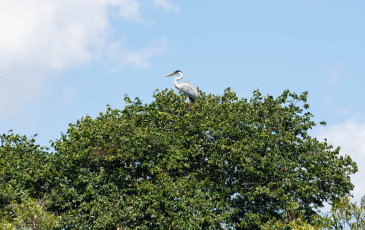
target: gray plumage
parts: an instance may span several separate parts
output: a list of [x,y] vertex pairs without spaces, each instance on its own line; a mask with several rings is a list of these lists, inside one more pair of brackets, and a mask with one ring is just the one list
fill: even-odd
[[177,70],[175,72],[171,74],[166,76],[167,77],[175,75],[180,75],[180,77],[175,78],[174,81],[175,87],[187,97],[189,103],[194,103],[197,98],[201,96],[195,87],[190,83],[186,81],[183,82],[179,84],[177,82],[183,78],[183,75],[181,71]]

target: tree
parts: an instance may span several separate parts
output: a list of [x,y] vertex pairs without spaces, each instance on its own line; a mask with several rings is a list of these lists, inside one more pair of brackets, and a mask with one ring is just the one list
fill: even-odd
[[51,213],[46,211],[47,207],[47,201],[46,197],[49,192],[49,184],[47,181],[47,175],[50,155],[45,149],[35,144],[35,138],[29,139],[25,136],[16,135],[11,133],[7,135],[3,134],[0,138],[0,225],[0,229],[25,229],[29,228],[38,229],[50,229],[56,227],[60,219]]
[[324,202],[332,202],[347,194],[353,188],[349,175],[357,171],[356,165],[349,156],[340,156],[337,149],[308,135],[307,131],[316,125],[308,108],[306,92],[300,95],[286,91],[276,99],[271,96],[264,97],[256,90],[250,100],[237,98],[234,92],[227,88],[223,96],[202,94],[195,104],[187,104],[182,94],[178,95],[171,90],[157,91],[154,95],[155,100],[149,104],[144,104],[137,98],[133,101],[126,96],[127,106],[122,110],[108,108],[95,119],[87,116],[69,126],[69,130],[53,143],[55,152],[50,159],[49,176],[48,211],[61,216],[64,228],[81,229],[136,229],[168,228],[175,229],[223,228],[250,229],[257,228],[271,221],[289,222],[298,218],[310,224],[317,208],[322,207]]
[[333,205],[329,214],[325,215],[321,222],[322,222],[323,229],[343,229],[341,230],[350,229],[356,230],[359,229],[365,229],[365,196],[363,196],[359,205],[359,207],[356,202],[350,202],[349,196],[345,196],[335,201]]

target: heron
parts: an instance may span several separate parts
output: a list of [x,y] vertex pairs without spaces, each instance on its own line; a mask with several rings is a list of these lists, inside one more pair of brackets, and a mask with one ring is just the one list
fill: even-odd
[[183,82],[179,84],[177,82],[183,78],[183,73],[179,70],[177,70],[171,74],[165,76],[165,77],[169,77],[175,75],[180,75],[180,76],[175,78],[174,81],[175,87],[186,96],[189,103],[194,103],[197,98],[201,96],[195,87],[190,83],[186,81]]

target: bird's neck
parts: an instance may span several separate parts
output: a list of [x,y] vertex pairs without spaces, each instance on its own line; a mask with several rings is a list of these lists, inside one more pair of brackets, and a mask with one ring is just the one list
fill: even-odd
[[181,73],[179,73],[180,77],[175,78],[174,81],[175,87],[178,89],[180,89],[180,84],[179,86],[178,81],[182,79],[183,78],[183,74]]

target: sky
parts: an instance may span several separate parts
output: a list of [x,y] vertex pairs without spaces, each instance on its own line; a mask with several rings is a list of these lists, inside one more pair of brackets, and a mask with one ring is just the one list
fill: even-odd
[[341,155],[349,154],[358,164],[359,172],[351,177],[355,187],[353,194],[357,202],[365,193],[365,183],[361,183],[365,175],[365,103],[363,94],[365,58],[364,1],[355,0],[350,3],[338,0],[274,1],[233,0],[229,1],[127,0],[0,0],[0,133],[7,133],[10,129],[19,134],[30,136],[37,134],[36,141],[43,146],[49,146],[49,141],[58,139],[67,129],[68,125],[87,115],[94,117],[105,111],[108,104],[113,108],[122,109],[125,105],[123,99],[125,93],[132,98],[139,97],[145,103],[150,103],[155,89],[174,88],[172,79],[162,77],[178,69],[185,73],[183,78],[207,93],[220,94],[229,86],[241,98],[250,98],[254,90],[258,89],[265,95],[279,96],[285,89],[299,93],[308,90],[310,109],[316,122],[327,121],[326,127],[316,126],[310,133],[322,140],[326,137],[331,145],[341,147]]

